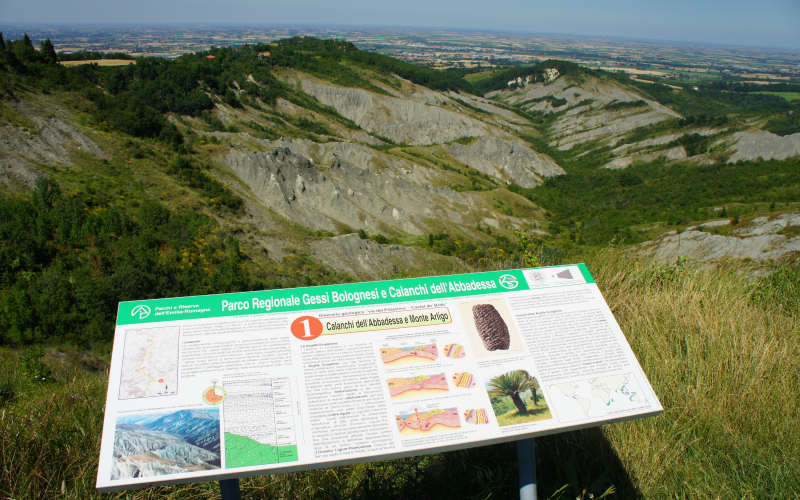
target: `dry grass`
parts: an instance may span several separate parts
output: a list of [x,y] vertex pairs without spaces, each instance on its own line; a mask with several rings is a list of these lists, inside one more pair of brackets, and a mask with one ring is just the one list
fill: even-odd
[[657,70],[651,70],[636,68],[628,67],[606,66],[599,66],[598,69],[613,72],[621,71],[630,74],[642,75],[655,76],[663,76],[669,73],[667,71]]
[[773,304],[758,305],[753,301],[750,282],[733,270],[695,270],[633,262],[607,254],[595,277],[666,411],[659,417],[606,427],[605,433],[643,496],[795,497],[800,491],[800,400],[796,392],[800,384],[800,328],[797,311],[792,314]]
[[107,67],[118,66],[125,66],[131,64],[135,64],[136,60],[120,59],[94,59],[90,60],[86,60],[64,61],[61,62],[62,65],[70,67],[73,66],[77,66],[89,64],[96,64],[99,66]]
[[[713,270],[632,261],[616,251],[607,251],[586,260],[665,409],[663,415],[538,439],[537,451],[541,498],[587,498],[589,492],[598,497],[612,486],[621,498],[644,497],[798,498],[800,491],[800,332],[800,312],[787,306],[779,294],[755,301],[752,282],[731,269]],[[85,498],[97,495],[94,488],[107,373],[103,360],[74,351],[61,352],[51,348],[42,359],[49,380],[35,380],[41,367],[21,362],[23,351],[0,350],[0,498]],[[244,496],[258,498],[510,498],[516,494],[514,446],[503,445],[423,457],[242,480]],[[132,491],[131,498],[218,498],[219,491],[214,482]]]

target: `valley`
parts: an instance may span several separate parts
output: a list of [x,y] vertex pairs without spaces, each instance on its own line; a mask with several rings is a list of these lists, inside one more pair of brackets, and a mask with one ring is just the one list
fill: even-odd
[[[622,495],[660,496],[674,490],[694,466],[689,494],[792,493],[798,489],[796,405],[782,396],[779,380],[798,377],[797,307],[800,290],[800,107],[784,97],[710,85],[698,88],[637,79],[553,58],[525,66],[496,67],[476,77],[417,65],[360,49],[345,40],[287,38],[276,42],[203,50],[171,59],[139,58],[127,65],[66,65],[25,39],[3,41],[0,80],[0,346],[6,377],[0,380],[5,435],[16,436],[0,449],[26,472],[19,476],[0,475],[0,493],[11,496],[91,495],[95,439],[102,414],[103,374],[118,301],[299,286],[586,261],[596,274],[613,310],[670,411],[663,419],[546,439],[550,464],[567,463],[560,450],[600,443],[604,453],[580,463],[589,476],[573,479],[567,470],[552,470],[547,492],[601,491],[612,483]],[[414,459],[377,464],[374,471],[402,482],[396,489],[372,482],[365,464],[347,468],[350,479],[321,471],[252,480],[253,492],[299,496],[329,480],[345,498],[390,498],[429,484],[446,469],[474,475],[465,454],[471,453],[484,480],[462,486],[477,497],[509,494],[492,486],[491,476],[509,484],[506,446],[423,459],[431,474],[417,476]],[[169,466],[175,456],[189,457],[198,468],[218,467],[219,444],[189,439],[167,423],[130,421],[125,429],[131,452],[120,463],[120,475]],[[741,404],[718,416],[709,409],[735,392],[769,410],[768,426]],[[739,465],[696,444],[709,433],[687,424],[699,415]],[[168,494],[209,496],[212,487],[194,484]],[[683,390],[694,383],[710,388],[688,404]],[[77,413],[71,417],[45,409],[57,402]],[[179,415],[206,429],[202,415]],[[31,425],[51,440],[41,440],[24,430]],[[694,458],[685,463],[673,456],[679,448]],[[645,450],[641,442],[657,442],[657,451]],[[715,360],[690,370],[708,354]],[[670,421],[692,428],[677,432]]]

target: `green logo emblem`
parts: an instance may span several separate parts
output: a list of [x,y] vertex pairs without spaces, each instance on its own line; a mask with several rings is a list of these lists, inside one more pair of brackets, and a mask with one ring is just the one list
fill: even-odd
[[131,312],[131,316],[136,317],[138,314],[138,319],[146,319],[151,313],[150,307],[144,304],[141,304],[134,307]]
[[509,289],[515,289],[518,285],[518,281],[516,277],[508,274],[505,274],[500,276],[498,280],[500,285],[504,288]]

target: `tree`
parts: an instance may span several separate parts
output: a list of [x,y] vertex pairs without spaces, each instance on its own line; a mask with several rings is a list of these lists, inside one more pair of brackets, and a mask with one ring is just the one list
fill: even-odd
[[5,42],[1,31],[0,34],[0,50],[5,50],[6,47]]
[[538,406],[539,398],[541,397],[538,392],[539,389],[540,391],[540,387],[538,382],[535,378],[531,378],[531,386],[532,400],[535,406]]
[[490,388],[489,394],[492,398],[504,396],[509,396],[520,414],[524,415],[528,414],[528,410],[521,397],[521,393],[534,388],[534,379],[524,370],[516,370],[514,371],[505,373],[492,379],[488,384]]
[[26,63],[35,61],[37,57],[37,53],[34,48],[30,38],[26,32],[22,40],[18,40],[13,44],[15,54],[20,61]]
[[58,59],[53,45],[49,38],[40,43],[40,51],[44,61],[49,64],[55,64]]

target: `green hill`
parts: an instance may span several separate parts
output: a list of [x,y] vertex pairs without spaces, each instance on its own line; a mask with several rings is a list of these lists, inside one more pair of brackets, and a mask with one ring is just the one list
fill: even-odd
[[[16,498],[93,497],[109,353],[118,301],[128,300],[587,261],[666,410],[660,417],[539,439],[540,496],[589,498],[614,491],[619,497],[710,496],[794,497],[800,492],[798,404],[785,390],[798,385],[800,277],[795,216],[800,204],[800,161],[794,151],[793,104],[777,96],[752,97],[748,88],[677,89],[552,61],[474,76],[439,71],[359,50],[347,41],[294,38],[268,44],[213,50],[172,59],[142,58],[127,66],[62,65],[51,44],[35,48],[28,38],[0,44],[0,353],[1,495]],[[244,480],[245,495],[290,498],[417,498],[422,497],[508,498],[516,495],[513,446],[495,446],[453,453]],[[696,262],[682,257],[709,242],[718,248],[749,249],[758,238],[770,240],[770,255],[725,253]],[[138,491],[135,497],[217,497],[215,484],[199,484]],[[660,262],[640,256],[647,244],[664,251]]]

